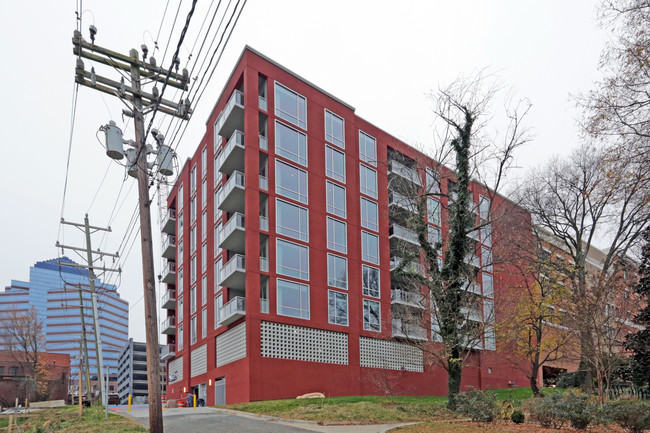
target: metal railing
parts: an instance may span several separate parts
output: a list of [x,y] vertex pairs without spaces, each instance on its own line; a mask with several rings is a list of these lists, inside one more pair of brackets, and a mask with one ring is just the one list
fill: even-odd
[[426,330],[420,326],[412,324],[403,324],[401,319],[392,319],[392,332],[393,336],[398,336],[421,340],[427,340]]
[[393,235],[399,237],[399,238],[417,245],[419,244],[417,234],[413,231],[394,223],[389,226],[389,235]]
[[259,224],[260,226],[260,230],[264,231],[268,231],[269,229],[269,222],[267,217],[263,216],[260,215],[260,220]]
[[162,323],[162,329],[164,330],[168,328],[175,328],[176,324],[176,318],[173,316],[168,316]]
[[417,185],[421,186],[422,184],[418,171],[414,168],[410,168],[392,159],[389,163],[389,172],[397,175],[416,184]]
[[245,230],[245,218],[243,214],[236,212],[231,217],[221,229],[219,235],[219,239],[224,240],[237,229]]
[[260,175],[259,178],[259,184],[260,190],[267,191],[268,191],[268,179],[264,176]]
[[391,289],[391,301],[396,302],[403,302],[413,304],[421,307],[422,295],[417,293],[407,291],[399,289]]
[[225,121],[235,105],[244,106],[244,93],[238,90],[235,90],[228,101],[225,107],[218,117],[216,124],[216,131],[220,131]]
[[219,170],[227,158],[236,146],[243,147],[244,145],[244,133],[236,129],[232,134],[219,156],[217,163]]
[[[425,270],[424,266],[418,263],[411,261],[404,266],[404,270],[408,272],[415,272],[420,274],[424,274]],[[401,257],[394,256],[390,258],[390,270],[393,271],[401,264],[403,260]]]
[[245,271],[245,256],[240,254],[235,254],[224,266],[221,270],[221,281],[224,281],[229,275],[238,270]]
[[245,313],[245,297],[234,297],[220,308],[220,313],[221,323],[236,314],[241,313]]
[[239,187],[244,188],[245,184],[245,178],[244,173],[238,171],[234,171],[224,186],[220,190],[217,198],[218,202],[218,207],[222,204],[226,197],[232,192],[234,188]]
[[260,135],[259,138],[259,147],[264,150],[268,150],[268,142],[267,137]]
[[269,272],[269,259],[266,257],[260,257],[260,270],[264,272]]

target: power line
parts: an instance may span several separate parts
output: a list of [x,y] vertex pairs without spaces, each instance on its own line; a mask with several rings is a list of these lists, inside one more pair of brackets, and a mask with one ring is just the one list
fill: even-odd
[[[67,187],[68,183],[70,162],[74,131],[78,93],[79,86],[76,82],[73,87],[71,118],[68,151],[66,165],[66,170],[63,193],[60,218],[63,218],[64,211],[67,192]],[[62,229],[60,224],[57,236],[58,241]]]
[[[155,40],[154,41],[155,47],[154,45],[154,50],[158,50],[158,42],[163,24],[165,19],[167,10],[169,5],[169,0],[167,0],[163,15],[161,21],[157,35]],[[180,0],[179,0],[179,2],[180,4]]]
[[[169,38],[164,51],[163,56],[161,60],[161,66],[162,64],[163,66],[166,55],[168,49],[173,35],[173,31],[179,14],[182,3],[182,2],[183,1],[179,0],[178,8],[177,9],[172,26],[170,30]],[[175,56],[174,58],[171,60],[174,60]]]
[[88,209],[86,212],[88,214],[92,208],[101,188],[102,187],[107,176],[109,170],[111,166],[112,160],[108,162],[108,164],[106,169],[99,186],[96,191],[94,196]]

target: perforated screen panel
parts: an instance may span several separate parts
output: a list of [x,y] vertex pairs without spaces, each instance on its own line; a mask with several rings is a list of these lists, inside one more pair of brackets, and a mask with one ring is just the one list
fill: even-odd
[[261,325],[261,356],[266,357],[338,364],[348,364],[348,335],[343,333],[263,321]]
[[376,339],[364,337],[360,337],[360,365],[363,367],[368,367],[398,370],[402,369],[414,372],[423,372],[423,355],[422,351],[415,347],[393,341]]

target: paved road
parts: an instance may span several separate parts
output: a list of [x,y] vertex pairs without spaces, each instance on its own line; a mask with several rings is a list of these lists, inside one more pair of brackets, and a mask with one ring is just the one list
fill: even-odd
[[[273,420],[267,417],[211,408],[199,408],[195,409],[181,408],[163,410],[165,433],[309,433],[317,432],[326,433],[378,433],[387,431],[402,424],[367,425],[361,426],[323,426],[307,422],[293,422],[284,420]],[[125,406],[112,408],[115,412],[132,418],[143,426],[148,427],[148,408],[145,404],[132,407],[132,411],[128,413]]]

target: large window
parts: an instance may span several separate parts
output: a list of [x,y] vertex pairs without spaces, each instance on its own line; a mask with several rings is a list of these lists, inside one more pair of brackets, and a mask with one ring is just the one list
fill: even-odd
[[195,282],[196,281],[197,273],[197,260],[196,256],[192,256],[190,260],[190,282],[191,284]]
[[207,239],[207,230],[208,226],[207,221],[207,211],[202,212],[201,225],[202,225],[201,229],[202,237],[201,235],[202,241],[203,241]]
[[330,290],[328,293],[328,319],[329,323],[346,326],[348,325],[348,299],[347,294]]
[[197,245],[197,235],[196,230],[197,230],[196,226],[192,226],[190,230],[190,254],[192,254],[196,251]]
[[366,228],[371,230],[378,231],[378,205],[374,202],[363,197],[361,197],[361,223],[362,227]]
[[177,250],[177,266],[182,264],[183,260],[183,241],[182,239],[176,244],[178,245]]
[[363,164],[360,164],[360,192],[374,198],[377,198],[377,175],[376,171],[368,167]]
[[207,203],[207,179],[204,179],[202,182],[201,196],[202,200],[201,205],[202,209],[206,207]]
[[380,309],[380,304],[378,301],[374,301],[365,299],[363,301],[363,325],[365,330],[381,332]]
[[359,149],[360,159],[366,162],[371,165],[376,166],[377,164],[377,157],[376,140],[372,137],[361,131],[359,131]]
[[339,288],[347,290],[348,285],[347,282],[347,259],[332,254],[328,254],[328,285]]
[[214,235],[214,253],[215,257],[219,255],[221,253],[221,249],[219,246],[221,241],[220,237],[221,233],[222,223],[221,221],[215,226]]
[[344,124],[344,119],[329,111],[325,109],[325,139],[329,142],[337,145],[345,149]]
[[427,198],[428,218],[428,222],[437,225],[441,225],[441,213],[440,202],[430,197]]
[[334,214],[343,218],[347,217],[346,216],[346,192],[344,188],[334,183],[328,181],[326,184],[327,208],[327,212]]
[[190,218],[191,216],[190,222],[192,223],[196,221],[197,211],[197,203],[196,196],[195,196],[191,198],[190,205]]
[[190,313],[192,314],[196,312],[197,305],[196,300],[196,287],[195,285],[190,288]]
[[488,297],[493,297],[494,290],[493,289],[493,276],[484,272],[483,271],[482,276],[483,296]]
[[205,147],[202,149],[201,160],[202,176],[206,176],[205,175],[207,172],[207,147]]
[[492,252],[489,248],[483,247],[480,249],[482,250],[481,255],[482,253],[482,263],[483,269],[489,272],[492,272],[493,268],[493,263]]
[[347,253],[347,244],[346,223],[327,217],[327,248],[343,253]]
[[276,199],[276,229],[277,233],[307,242],[309,239],[308,216],[308,210],[303,208],[278,199]]
[[363,295],[368,296],[379,298],[380,296],[380,276],[379,269],[371,267],[366,265],[362,265],[362,279]]
[[221,265],[222,261],[221,258],[220,258],[215,261],[214,266],[214,290],[215,292],[219,290],[221,279]]
[[277,160],[276,161],[276,193],[280,194],[303,203],[308,203],[307,177],[307,172]]
[[301,279],[305,280],[309,279],[308,247],[277,239],[276,244],[276,272],[279,274]]
[[220,309],[223,305],[223,299],[222,294],[220,294],[214,298],[214,319],[215,317],[214,325],[215,330],[219,325],[220,319],[221,321],[220,314]]
[[208,258],[207,255],[207,242],[206,242],[202,244],[201,255],[201,261],[202,265],[201,269],[201,273],[205,273],[207,269]]
[[197,179],[196,166],[195,164],[191,171],[190,182],[190,193],[191,195],[195,193],[196,191],[197,183]]
[[307,129],[306,104],[306,98],[276,82],[275,85],[275,115],[284,119],[298,126],[303,129]]
[[307,166],[307,138],[305,134],[287,126],[280,122],[276,121],[275,136],[275,144],[276,154],[287,158],[302,165]]
[[177,309],[177,313],[178,321],[181,322],[182,322],[183,318],[183,310],[184,312],[183,303],[183,295],[180,295],[177,299],[177,305],[178,303]]
[[178,325],[177,330],[178,333],[177,338],[177,350],[179,351],[183,349],[184,334],[183,325],[182,323]]
[[197,339],[197,316],[193,316],[191,319],[191,344],[192,344],[196,343]]
[[205,305],[207,302],[207,274],[202,277],[201,283],[201,287],[202,301],[201,305]]
[[310,315],[309,302],[309,285],[301,284],[280,279],[277,279],[277,314],[305,319],[309,319]]
[[202,338],[206,338],[207,334],[207,307],[202,309],[202,314],[201,319],[202,317],[201,323],[202,327],[201,334]]
[[325,146],[326,170],[326,174],[327,176],[339,181],[345,183],[345,154],[329,146]]
[[378,236],[363,231],[361,232],[362,242],[362,260],[375,264],[379,264],[379,241]]

